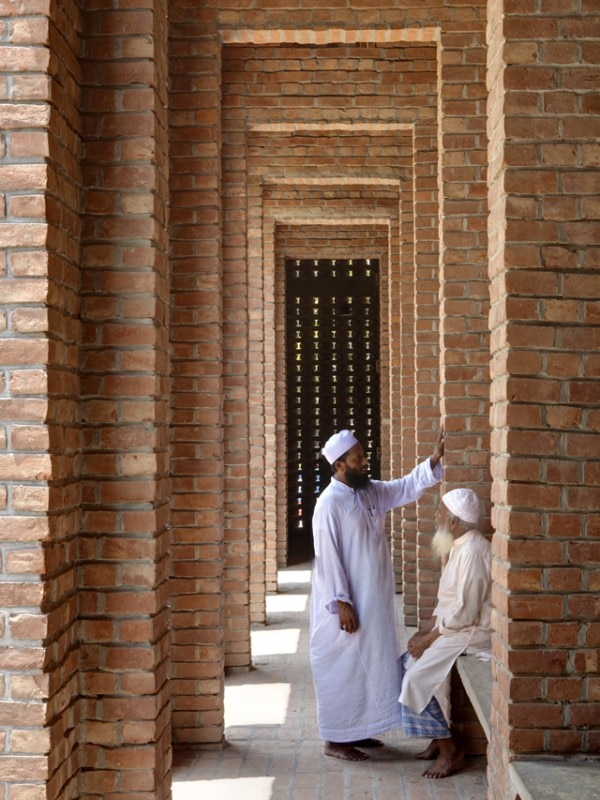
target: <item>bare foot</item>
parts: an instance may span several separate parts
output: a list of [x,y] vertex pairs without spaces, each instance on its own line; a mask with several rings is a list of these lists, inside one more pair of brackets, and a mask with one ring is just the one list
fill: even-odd
[[440,740],[440,752],[436,761],[431,767],[422,773],[423,777],[437,779],[447,777],[457,771],[462,761],[464,750],[451,739]]
[[383,742],[381,740],[373,738],[367,738],[359,740],[348,743],[352,746],[369,749],[370,748],[378,748],[383,746]]
[[351,744],[347,743],[326,742],[324,750],[325,755],[348,761],[360,761],[368,759],[368,756],[355,748]]
[[415,758],[422,760],[431,760],[437,758],[439,754],[439,746],[435,738],[429,745],[426,749],[416,754]]

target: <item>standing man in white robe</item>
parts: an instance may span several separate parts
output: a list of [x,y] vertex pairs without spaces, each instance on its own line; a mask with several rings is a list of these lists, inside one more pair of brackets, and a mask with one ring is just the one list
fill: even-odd
[[321,451],[332,467],[333,479],[317,500],[312,523],[315,554],[311,603],[310,658],[316,695],[319,732],[324,741],[326,755],[353,761],[368,758],[359,748],[377,747],[381,744],[373,735],[400,727],[402,718],[398,697],[400,690],[399,652],[397,640],[394,600],[395,588],[391,556],[385,533],[385,515],[390,509],[416,501],[427,489],[438,483],[442,474],[443,432],[440,428],[432,457],[420,464],[406,477],[390,481],[371,480],[368,475],[368,460],[362,446],[351,431],[344,430],[332,436]]
[[475,653],[489,659],[491,644],[491,545],[477,529],[480,514],[478,496],[470,489],[459,488],[443,495],[436,516],[437,529],[432,544],[435,554],[448,559],[442,571],[437,594],[437,603],[430,623],[410,638],[407,652],[401,659],[403,675],[399,701],[402,709],[403,729],[406,737],[433,738],[428,748],[416,757],[424,759],[437,759],[422,775],[429,778],[442,778],[456,772],[464,755],[460,744],[451,731],[449,703],[449,673],[458,656],[464,652]]

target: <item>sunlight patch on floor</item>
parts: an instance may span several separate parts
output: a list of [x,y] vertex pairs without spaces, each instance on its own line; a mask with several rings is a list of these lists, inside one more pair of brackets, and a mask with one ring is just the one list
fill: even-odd
[[252,648],[252,653],[253,657],[274,655],[295,654],[298,650],[301,628],[289,628],[289,629],[265,630],[256,630],[251,632]]
[[266,599],[266,605],[267,613],[302,613],[307,609],[308,594],[279,594],[277,595],[268,595]]
[[234,779],[190,780],[179,781],[173,784],[173,800],[271,800],[275,777],[241,777]]
[[311,569],[307,570],[287,570],[279,572],[279,579],[280,585],[295,584],[305,584],[310,583],[311,577]]
[[225,687],[225,727],[252,725],[283,725],[286,720],[291,689],[290,684],[286,683],[268,683],[264,684]]

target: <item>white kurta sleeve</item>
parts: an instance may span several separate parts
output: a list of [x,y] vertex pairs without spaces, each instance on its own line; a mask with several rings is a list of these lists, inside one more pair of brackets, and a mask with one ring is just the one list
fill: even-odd
[[337,600],[352,604],[346,572],[343,566],[340,551],[340,526],[337,516],[324,508],[313,516],[313,532],[315,551],[315,580],[319,586],[319,595],[328,611],[333,614],[338,613]]
[[385,511],[416,501],[429,488],[435,485],[442,479],[442,468],[439,462],[433,471],[429,458],[419,464],[405,477],[389,481],[378,483],[378,491]]

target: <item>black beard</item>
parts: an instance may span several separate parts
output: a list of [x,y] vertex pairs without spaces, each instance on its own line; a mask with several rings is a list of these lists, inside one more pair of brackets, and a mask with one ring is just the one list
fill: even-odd
[[349,486],[354,489],[360,489],[364,488],[368,486],[370,482],[370,476],[366,473],[361,473],[354,471],[347,471],[346,476],[346,480]]

